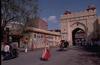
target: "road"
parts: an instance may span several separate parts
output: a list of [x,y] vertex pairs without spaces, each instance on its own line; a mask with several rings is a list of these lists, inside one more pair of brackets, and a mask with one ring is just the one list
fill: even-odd
[[51,58],[47,61],[41,61],[40,58],[42,53],[42,49],[34,50],[35,51],[30,51],[27,53],[22,52],[20,53],[18,58],[12,59],[7,61],[3,61],[2,60],[1,65],[100,65],[100,58],[96,56],[93,56],[94,53],[88,52],[87,52],[76,47],[70,47],[65,50],[67,51],[61,51],[63,52],[56,51],[59,49],[57,48],[53,48],[49,49],[51,50]]

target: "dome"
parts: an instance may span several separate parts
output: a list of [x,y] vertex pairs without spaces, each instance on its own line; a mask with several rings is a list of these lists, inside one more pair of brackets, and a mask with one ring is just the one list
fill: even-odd
[[70,14],[71,14],[71,12],[67,10],[67,11],[64,12],[65,15]]
[[96,9],[95,5],[89,5],[87,9],[88,10],[92,10]]

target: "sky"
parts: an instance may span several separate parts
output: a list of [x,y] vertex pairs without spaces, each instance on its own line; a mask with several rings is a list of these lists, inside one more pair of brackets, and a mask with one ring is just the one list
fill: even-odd
[[63,16],[63,13],[67,10],[71,11],[72,12],[77,12],[84,11],[88,6],[89,5],[95,5],[97,10],[97,15],[100,16],[100,7],[99,3],[100,5],[100,0],[39,0],[39,16],[45,20],[48,24],[48,29],[60,29],[60,18],[62,14]]

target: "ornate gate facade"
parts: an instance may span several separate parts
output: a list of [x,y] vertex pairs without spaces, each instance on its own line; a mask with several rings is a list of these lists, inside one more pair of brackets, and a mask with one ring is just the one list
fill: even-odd
[[95,22],[97,18],[96,13],[96,8],[93,6],[88,7],[85,11],[74,13],[69,12],[71,11],[66,11],[62,17],[61,15],[61,32],[62,40],[67,40],[69,43],[69,45],[81,45],[85,42],[82,42],[86,40],[84,39],[90,39],[94,37],[92,33],[94,30],[94,22]]

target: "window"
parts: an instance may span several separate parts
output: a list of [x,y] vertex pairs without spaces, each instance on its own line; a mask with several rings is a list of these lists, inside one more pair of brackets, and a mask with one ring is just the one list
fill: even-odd
[[36,34],[34,34],[34,38],[36,38]]

